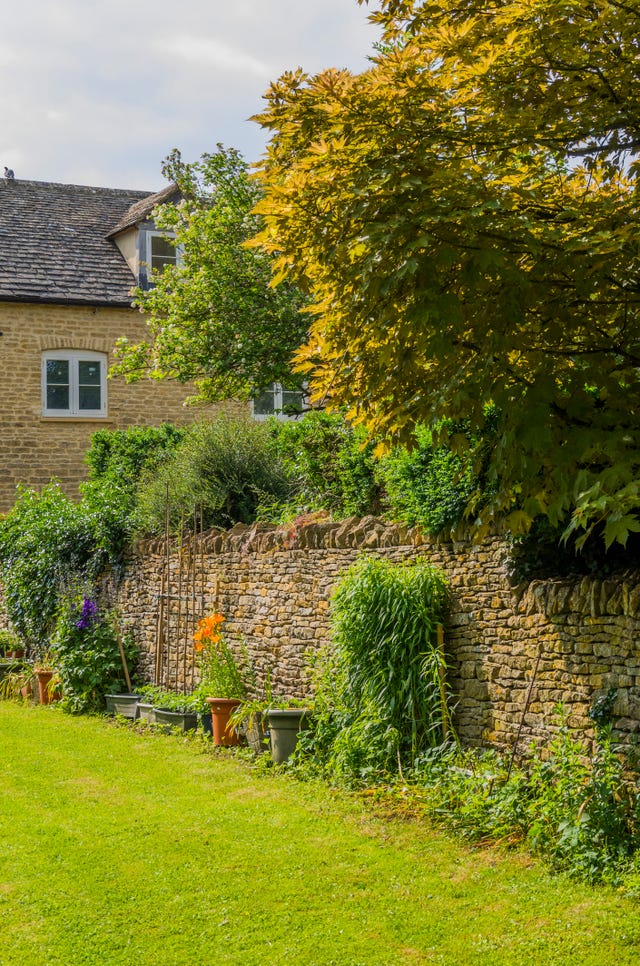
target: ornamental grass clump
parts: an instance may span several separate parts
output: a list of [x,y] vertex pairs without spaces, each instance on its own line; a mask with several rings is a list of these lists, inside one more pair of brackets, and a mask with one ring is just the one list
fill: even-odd
[[369,783],[411,767],[422,752],[442,745],[452,734],[444,680],[445,660],[437,639],[437,628],[444,618],[448,601],[448,588],[442,572],[424,563],[396,565],[380,559],[360,559],[338,583],[332,599],[333,642],[315,667],[315,693],[312,734],[301,746],[327,776],[349,783]]

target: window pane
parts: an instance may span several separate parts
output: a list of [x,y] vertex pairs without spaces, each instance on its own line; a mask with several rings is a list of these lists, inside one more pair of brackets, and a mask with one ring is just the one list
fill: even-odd
[[46,394],[48,410],[69,410],[69,390],[68,386],[56,386],[48,385]]
[[273,414],[275,409],[274,398],[274,390],[268,390],[254,398],[253,406],[254,414],[261,415],[268,415]]
[[95,410],[99,411],[101,407],[100,387],[79,386],[79,411]]
[[100,386],[100,363],[96,361],[79,361],[79,385],[83,385]]
[[69,381],[69,360],[55,360],[51,359],[46,361],[46,374],[47,384],[64,384],[68,385]]
[[298,413],[302,410],[302,393],[299,391],[288,391],[284,390],[282,394],[282,406],[285,413],[289,412]]
[[153,269],[162,270],[167,264],[176,264],[176,249],[173,243],[158,235],[151,235],[151,265]]

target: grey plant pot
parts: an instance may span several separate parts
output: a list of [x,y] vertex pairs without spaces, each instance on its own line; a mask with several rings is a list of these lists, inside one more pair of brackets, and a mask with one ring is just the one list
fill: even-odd
[[138,713],[139,719],[151,724],[155,724],[156,718],[156,714],[155,709],[151,703],[143,702],[138,702]]
[[196,712],[183,713],[160,708],[155,708],[155,723],[167,731],[177,727],[184,732],[197,729],[198,717]]
[[267,712],[267,722],[270,734],[270,743],[272,757],[275,763],[283,763],[290,757],[296,747],[299,733],[305,729],[305,717],[308,713],[307,709],[276,709]]
[[134,720],[138,717],[138,710],[139,698],[138,694],[125,693],[121,694],[109,694],[105,695],[107,713],[118,714],[124,717]]

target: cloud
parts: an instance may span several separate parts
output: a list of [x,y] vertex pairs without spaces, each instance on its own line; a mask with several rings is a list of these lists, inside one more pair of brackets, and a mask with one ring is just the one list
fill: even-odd
[[189,64],[196,63],[204,65],[210,70],[225,73],[229,72],[248,73],[267,82],[273,75],[273,68],[265,62],[222,41],[210,38],[195,37],[186,34],[177,37],[156,41],[155,47],[161,52],[183,60]]
[[367,22],[367,9],[353,0],[239,0],[226,4],[204,0],[135,0],[103,0],[97,5],[82,0],[21,0],[3,21],[0,43],[0,164],[14,168],[18,178],[153,189],[161,187],[160,164],[173,147],[180,148],[186,160],[194,160],[219,142],[238,148],[250,162],[258,159],[265,147],[267,134],[248,118],[260,112],[266,87],[284,71],[299,66],[312,73],[332,66],[363,70],[377,32]]

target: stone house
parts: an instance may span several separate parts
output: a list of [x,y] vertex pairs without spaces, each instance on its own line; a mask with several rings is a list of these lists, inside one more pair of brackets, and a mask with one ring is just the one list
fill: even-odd
[[0,187],[0,513],[12,505],[18,483],[39,487],[57,477],[71,496],[87,473],[83,459],[92,433],[98,429],[193,421],[202,411],[184,408],[185,387],[173,381],[127,384],[121,379],[107,379],[116,339],[123,336],[138,342],[147,336],[144,316],[132,306],[132,290],[137,284],[148,285],[148,266],[160,267],[176,259],[176,250],[155,227],[151,215],[156,206],[176,195],[173,184],[157,193],[18,180],[5,178]]

